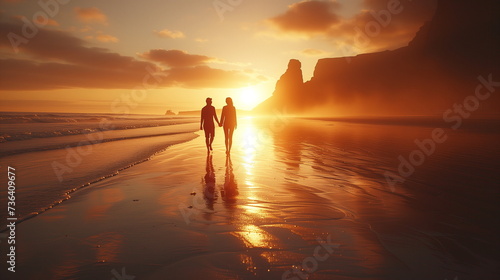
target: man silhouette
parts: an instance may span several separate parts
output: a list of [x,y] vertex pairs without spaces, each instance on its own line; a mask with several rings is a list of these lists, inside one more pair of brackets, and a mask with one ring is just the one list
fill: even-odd
[[215,119],[218,125],[220,125],[215,109],[212,105],[212,98],[206,98],[206,106],[202,108],[201,113],[200,130],[204,130],[205,134],[207,151],[213,151],[212,144],[214,139],[215,133],[215,125],[213,120]]

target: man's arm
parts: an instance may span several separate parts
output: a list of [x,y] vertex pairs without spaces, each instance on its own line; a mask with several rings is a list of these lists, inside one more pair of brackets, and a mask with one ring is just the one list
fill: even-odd
[[202,108],[201,113],[200,126],[200,130],[203,130],[203,127],[204,119],[203,117],[204,113]]

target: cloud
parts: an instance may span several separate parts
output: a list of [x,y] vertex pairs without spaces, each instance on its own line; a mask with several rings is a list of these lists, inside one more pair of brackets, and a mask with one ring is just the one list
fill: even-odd
[[35,20],[35,24],[36,23],[40,25],[56,26],[60,26],[60,24],[56,21],[53,19],[48,19],[39,17]]
[[290,5],[285,13],[269,19],[269,22],[285,32],[314,33],[322,33],[328,31],[332,26],[340,21],[340,19],[336,12],[340,6],[336,1],[323,1],[307,0]]
[[167,71],[169,75],[166,80],[169,86],[181,87],[198,89],[199,88],[239,88],[258,83],[262,81],[262,76],[251,76],[245,73],[245,72],[233,70],[231,71],[219,69],[215,69],[205,65],[200,66],[171,69]]
[[191,54],[181,50],[173,50],[155,49],[144,53],[138,54],[138,56],[153,62],[157,62],[170,68],[164,72],[168,74],[165,83],[169,86],[192,88],[236,88],[261,82],[264,79],[256,73],[246,71],[215,69],[205,64],[212,62],[221,62],[219,59],[203,55]]
[[432,17],[436,8],[437,0],[404,1],[394,0],[363,0],[361,10],[350,18],[341,17],[341,6],[335,1],[307,0],[290,5],[285,13],[269,19],[268,22],[277,29],[276,35],[294,35],[300,38],[309,38],[319,36],[332,42],[336,45],[345,47],[362,52],[392,49],[404,46],[413,38],[422,25]]
[[173,50],[155,49],[138,55],[141,57],[153,61],[158,62],[164,65],[174,68],[185,67],[189,67],[201,65],[215,60],[215,58],[207,57],[209,56],[189,54],[183,51],[179,50]]
[[74,10],[79,20],[85,23],[97,23],[101,24],[106,25],[108,24],[107,20],[108,20],[106,15],[99,10],[98,8],[94,7],[86,8],[76,7]]
[[[143,85],[144,79],[153,72],[162,77],[158,81],[158,88],[167,87],[208,88],[231,88],[247,86],[261,81],[257,73],[248,73],[237,70],[225,70],[212,68],[204,64],[213,59],[207,56],[188,54],[182,51],[161,51],[149,61],[143,61],[113,52],[108,49],[89,46],[85,40],[75,37],[70,33],[52,29],[40,28],[37,34],[25,44],[20,44],[18,54],[14,54],[8,35],[10,33],[21,34],[23,24],[20,20],[13,22],[0,22],[0,47],[4,55],[0,60],[0,78],[1,90],[5,91],[34,90],[48,90],[72,88],[128,89]],[[155,63],[161,63],[170,67],[170,69],[162,69]],[[150,55],[155,53],[155,49],[146,53]]]
[[[51,29],[40,28],[37,34],[25,44],[20,44],[18,54],[9,59],[1,59],[0,64],[0,78],[3,90],[36,90],[70,88],[131,88],[142,83],[142,79],[147,73],[147,68],[154,69],[158,68],[155,64],[114,53],[106,49],[87,46],[87,42],[71,35],[70,33]],[[4,51],[12,50],[11,44],[7,36],[10,32],[21,34],[22,22],[0,22],[0,46]]]
[[[56,20],[45,17],[37,17],[33,19],[33,23],[37,24],[39,26],[60,26],[60,25]],[[26,17],[19,15],[14,15],[10,17],[12,18],[11,19],[17,20],[21,20]],[[1,9],[0,12],[1,14]]]
[[[349,44],[359,49],[363,49],[373,51],[391,49],[406,46],[415,36],[419,29],[423,26],[425,22],[431,19],[436,9],[437,0],[406,1],[402,2],[394,0],[390,1],[374,0],[364,0],[365,10],[361,11],[351,18],[343,21],[342,24],[329,31],[328,37],[343,37],[346,44]],[[390,3],[394,3],[395,7],[389,8]]]
[[93,29],[92,27],[87,25],[87,26],[84,27],[79,29],[80,32],[85,33],[92,31]]
[[[87,43],[83,40],[73,36],[69,33],[56,30],[40,28],[38,34],[28,41],[28,43],[19,45],[19,49],[22,54],[31,56],[34,60],[56,60],[74,64],[108,68],[117,68],[128,67],[137,62],[133,58],[113,53],[106,49],[93,47],[87,47]],[[22,22],[8,23],[1,22],[1,31],[5,36],[0,37],[0,46],[11,48],[7,35],[10,32],[21,34],[22,26]]]
[[162,38],[170,38],[174,39],[183,38],[186,36],[180,31],[173,31],[166,29],[164,29],[160,31],[156,31],[155,29],[154,33],[158,36]]
[[329,56],[330,54],[331,53],[322,50],[316,49],[305,49],[299,52],[302,54],[308,56],[314,56],[312,57],[321,56]]
[[102,89],[127,88],[131,88],[141,84],[140,74],[144,76],[147,72],[143,69],[139,67],[130,68],[126,70],[120,70],[116,68],[103,68],[52,62],[39,62],[30,60],[16,59],[1,59],[0,63],[2,67],[0,70],[1,76],[2,90],[49,90],[69,88],[98,88]]
[[119,41],[119,39],[111,35],[103,34],[101,34],[96,36],[96,40],[97,40],[101,42],[110,42],[115,43]]

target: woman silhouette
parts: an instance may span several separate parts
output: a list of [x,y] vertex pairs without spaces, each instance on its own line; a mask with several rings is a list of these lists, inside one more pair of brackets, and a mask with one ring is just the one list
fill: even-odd
[[230,97],[225,99],[227,105],[223,107],[220,124],[220,126],[223,126],[225,137],[226,154],[229,155],[231,150],[232,144],[233,131],[237,128],[237,121],[236,110]]

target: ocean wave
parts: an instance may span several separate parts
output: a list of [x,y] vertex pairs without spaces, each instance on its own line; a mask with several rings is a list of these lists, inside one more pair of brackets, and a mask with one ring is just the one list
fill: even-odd
[[0,143],[15,141],[20,141],[33,139],[57,137],[85,134],[115,130],[125,130],[165,126],[194,122],[193,119],[184,117],[173,117],[142,115],[132,115],[128,116],[107,114],[63,114],[45,113],[41,114],[21,113],[0,113],[0,123],[2,126],[0,129]]
[[0,156],[7,156],[17,154],[43,151],[61,149],[76,147],[80,147],[116,141],[144,138],[181,134],[196,131],[196,126],[192,124],[185,124],[183,125],[173,125],[162,127],[156,129],[151,127],[147,127],[142,130],[138,129],[133,131],[124,129],[125,130],[118,130],[118,129],[102,132],[88,133],[84,135],[69,135],[45,139],[29,139],[26,141],[15,141],[4,143],[4,148],[0,152]]
[[38,123],[68,123],[91,122],[98,122],[105,121],[134,120],[149,121],[170,119],[176,117],[167,117],[160,115],[129,115],[107,114],[98,114],[76,113],[22,113],[0,112],[0,124],[15,124]]
[[118,126],[111,128],[106,129],[97,127],[98,128],[89,128],[75,129],[52,131],[30,132],[31,131],[19,132],[11,134],[0,134],[0,143],[5,142],[12,141],[16,141],[27,140],[37,138],[45,138],[67,136],[94,133],[99,131],[120,130],[135,129],[153,127],[164,126],[159,124],[145,124],[141,125],[134,125]]

